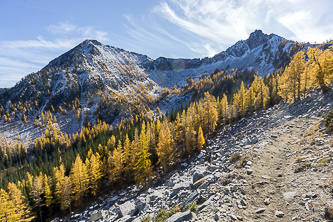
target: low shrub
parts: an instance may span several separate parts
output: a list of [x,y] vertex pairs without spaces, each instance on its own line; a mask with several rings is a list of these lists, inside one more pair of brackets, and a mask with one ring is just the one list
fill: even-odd
[[333,109],[329,111],[324,117],[324,125],[327,130],[328,131],[332,133],[333,131]]
[[190,212],[195,212],[198,208],[197,203],[195,202],[191,203],[186,204],[186,206],[181,210],[184,212],[188,210],[192,211]]
[[231,163],[237,162],[240,158],[242,156],[238,153],[236,153],[232,155],[229,160]]

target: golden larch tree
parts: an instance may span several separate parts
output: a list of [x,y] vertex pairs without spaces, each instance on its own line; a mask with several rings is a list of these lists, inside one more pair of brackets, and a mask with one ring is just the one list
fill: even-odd
[[163,124],[161,131],[160,129],[159,137],[159,141],[157,146],[158,164],[160,164],[164,171],[165,172],[169,171],[168,170],[168,168],[172,161],[173,161],[174,155],[173,147],[174,147],[172,136],[168,125],[168,122],[164,121]]
[[72,189],[73,199],[76,205],[79,205],[81,198],[85,195],[88,188],[88,174],[86,165],[83,163],[81,158],[78,154],[76,158],[76,159],[72,166],[70,173],[70,180],[72,184]]
[[198,131],[197,142],[197,149],[200,150],[201,150],[205,142],[205,140],[201,126],[200,126]]
[[138,160],[135,165],[136,174],[135,179],[138,182],[136,183],[145,184],[145,187],[147,187],[149,177],[150,177],[152,173],[152,169],[151,162],[149,158],[151,154],[148,152],[148,148],[145,133],[145,124],[143,121],[139,138],[138,148],[138,152],[136,155],[138,156]]
[[90,157],[90,159],[86,159],[86,165],[88,173],[88,186],[90,190],[91,194],[92,194],[95,196],[98,190],[98,188],[99,182],[102,176],[101,172],[101,168],[100,166],[101,164],[99,158],[94,154],[93,153]]

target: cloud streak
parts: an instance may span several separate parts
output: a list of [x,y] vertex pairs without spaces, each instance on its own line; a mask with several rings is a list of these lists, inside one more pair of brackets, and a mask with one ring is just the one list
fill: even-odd
[[36,39],[27,40],[5,41],[0,41],[0,69],[1,83],[0,87],[9,87],[14,86],[15,82],[29,73],[38,71],[50,61],[66,51],[74,47],[85,39],[95,39],[103,42],[109,40],[106,32],[98,30],[91,26],[78,27],[68,22],[63,22],[55,25],[51,25],[47,27],[47,30],[50,34],[50,40],[46,39],[41,35],[36,37]]
[[230,46],[239,40],[248,38],[249,34],[256,29],[262,29],[266,34],[274,33],[293,40],[309,42],[322,42],[332,37],[333,25],[328,21],[332,21],[333,17],[330,11],[333,5],[331,1],[325,0],[319,4],[309,0],[241,0],[237,1],[221,0],[171,0],[161,2],[152,11],[150,15],[142,19],[131,18],[131,27],[127,27],[129,33],[144,45],[147,42],[157,45],[159,38],[166,42],[176,45],[184,44],[196,57],[212,56]]

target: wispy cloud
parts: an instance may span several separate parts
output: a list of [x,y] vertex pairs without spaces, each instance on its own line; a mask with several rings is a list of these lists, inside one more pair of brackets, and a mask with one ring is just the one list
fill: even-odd
[[28,74],[32,72],[36,72],[57,56],[74,47],[85,39],[95,39],[103,42],[109,40],[106,32],[99,30],[91,26],[82,27],[78,27],[68,22],[62,22],[55,25],[51,25],[46,28],[48,35],[47,39],[41,35],[36,37],[36,39],[25,40],[5,41],[0,41],[0,70],[1,82],[0,87],[8,87],[13,86],[16,81]]
[[323,41],[333,37],[332,34],[333,27],[331,23],[326,21],[332,21],[333,17],[329,5],[333,6],[332,1],[324,0],[321,5],[310,0],[242,0],[237,1],[221,0],[170,0],[159,3],[152,11],[150,15],[142,18],[134,18],[127,16],[131,25],[128,29],[128,33],[135,38],[143,45],[148,43],[157,45],[159,41],[166,42],[179,46],[183,44],[198,57],[207,56],[211,56],[225,49],[239,40],[248,38],[249,34],[256,29],[262,29],[266,34],[275,33],[287,38],[299,41]]
[[66,22],[62,22],[58,24],[54,25],[54,24],[48,26],[47,29],[49,32],[56,33],[68,33],[74,31],[76,28],[76,26],[72,24],[67,21]]

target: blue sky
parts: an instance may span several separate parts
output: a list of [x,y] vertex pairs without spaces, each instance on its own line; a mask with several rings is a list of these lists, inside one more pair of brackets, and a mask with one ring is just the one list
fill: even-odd
[[177,58],[182,57],[188,58],[212,56],[224,50],[239,40],[245,39],[256,29],[261,29],[266,34],[274,33],[289,39],[308,42],[321,42],[333,38],[333,1],[329,0],[214,0],[146,0],[142,1],[134,0],[124,0],[120,1],[110,0],[87,1],[61,0],[0,0],[0,87],[11,87],[23,77],[29,73],[38,71],[56,57],[67,51],[86,39],[96,39],[105,44],[144,54],[154,59],[160,56]]

